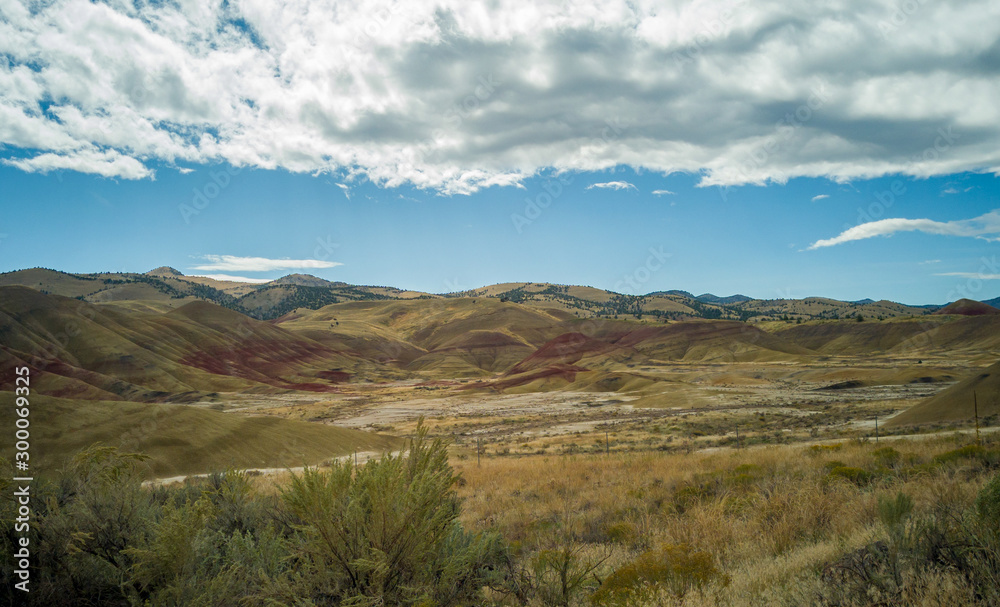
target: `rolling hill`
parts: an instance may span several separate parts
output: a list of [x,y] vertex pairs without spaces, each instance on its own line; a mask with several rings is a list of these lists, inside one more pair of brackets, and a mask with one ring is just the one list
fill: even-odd
[[[34,428],[45,428],[32,436],[32,465],[36,472],[60,468],[75,453],[95,443],[99,443],[149,455],[147,475],[154,478],[237,468],[293,467],[318,464],[332,457],[347,455],[356,451],[387,451],[398,449],[402,441],[393,437],[326,425],[271,417],[248,417],[184,405],[139,403],[119,401],[85,401],[36,395],[31,398],[31,417]],[[0,422],[13,426],[13,407],[4,407],[0,412]],[[0,449],[0,456],[10,458],[15,446],[7,440]],[[5,392],[5,401],[12,401],[12,395]]]
[[343,345],[325,344],[198,299],[166,312],[98,305],[15,286],[0,288],[0,370],[5,371],[0,386],[8,385],[14,375],[6,373],[11,367],[25,365],[35,370],[36,381],[50,395],[83,398],[117,400],[157,400],[192,393],[250,390],[288,390],[333,391],[337,382],[371,366]]
[[969,316],[992,315],[1000,315],[1000,309],[994,307],[984,302],[979,302],[967,299],[960,299],[933,312],[935,315],[958,315]]
[[[271,322],[255,320],[242,312],[198,299],[166,301],[155,299],[91,303],[16,286],[0,287],[0,370],[27,363],[38,371],[38,381],[51,395],[91,399],[145,401],[196,400],[214,392],[301,390],[336,391],[339,382],[362,380],[473,378],[525,385],[515,375],[547,373],[553,377],[582,372],[633,373],[633,367],[678,363],[802,362],[825,356],[882,355],[917,359],[930,353],[962,352],[974,358],[1000,354],[1000,315],[935,315],[880,321],[827,320],[802,322],[750,323],[724,319],[646,322],[601,317],[583,318],[558,307],[525,304],[495,296],[392,299],[385,297],[332,303],[315,310],[299,307]],[[323,290],[319,287],[285,284],[254,291],[260,295],[283,289]],[[93,281],[50,272],[47,276],[75,286]]]
[[900,426],[973,419],[975,411],[975,399],[978,403],[978,411],[981,419],[1000,414],[1000,361],[982,370],[974,372],[971,376],[897,415],[886,422],[886,426]]
[[104,273],[72,274],[40,268],[22,270],[0,274],[0,285],[22,285],[44,292],[96,303],[116,303],[126,301],[153,301],[176,307],[194,299],[209,301],[262,320],[276,319],[301,309],[315,310],[330,304],[354,301],[403,300],[446,298],[489,298],[583,318],[631,319],[649,323],[696,318],[760,321],[783,319],[832,319],[862,316],[869,318],[892,318],[924,315],[932,310],[925,306],[908,306],[894,302],[866,300],[847,302],[823,298],[757,300],[743,295],[721,297],[708,293],[696,296],[681,290],[662,291],[639,295],[617,293],[593,287],[544,283],[503,283],[465,291],[438,295],[383,286],[352,285],[303,274],[291,274],[266,283],[224,281],[202,276],[186,276],[174,268],[162,266],[144,273]]

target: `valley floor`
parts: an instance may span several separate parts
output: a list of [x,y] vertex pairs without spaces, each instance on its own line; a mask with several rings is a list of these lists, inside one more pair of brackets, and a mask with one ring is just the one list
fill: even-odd
[[[342,384],[336,394],[293,393],[276,395],[228,395],[214,401],[193,404],[221,410],[233,415],[276,416],[403,436],[410,435],[422,417],[432,434],[447,437],[459,454],[506,455],[638,450],[689,451],[718,447],[875,437],[877,422],[879,435],[912,431],[884,427],[887,419],[952,385],[968,372],[964,364],[928,366],[926,376],[900,384],[900,368],[889,363],[861,366],[838,363],[811,366],[801,364],[761,363],[757,364],[681,364],[639,368],[632,371],[655,379],[654,388],[631,392],[566,391],[528,392],[475,389],[472,380],[432,381],[409,380],[380,383]],[[938,425],[936,429],[961,427],[954,425]],[[906,377],[914,375],[908,365]]]

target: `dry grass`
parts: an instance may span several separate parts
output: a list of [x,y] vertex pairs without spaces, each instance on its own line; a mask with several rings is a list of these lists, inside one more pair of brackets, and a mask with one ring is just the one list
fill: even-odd
[[[568,542],[594,554],[612,553],[596,574],[601,579],[646,551],[679,545],[710,554],[722,575],[706,586],[683,595],[659,596],[634,604],[735,605],[807,604],[815,598],[822,568],[844,554],[884,537],[876,507],[878,497],[903,491],[914,499],[917,514],[944,509],[957,512],[969,506],[989,474],[980,459],[956,457],[941,463],[934,458],[969,442],[965,437],[894,441],[891,448],[857,441],[830,446],[779,446],[686,455],[651,452],[593,455],[486,458],[477,466],[474,456],[454,462],[462,476],[463,518],[469,529],[499,529],[524,560],[557,542]],[[909,604],[976,604],[965,598],[970,591],[959,577],[938,574],[906,581]]]

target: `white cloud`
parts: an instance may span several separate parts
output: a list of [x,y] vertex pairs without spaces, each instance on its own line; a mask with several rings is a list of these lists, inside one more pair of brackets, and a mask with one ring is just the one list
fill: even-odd
[[611,182],[595,183],[588,186],[585,189],[589,190],[593,188],[619,190],[637,190],[636,186],[628,182],[622,181],[613,181]]
[[943,222],[926,219],[913,219],[893,218],[864,223],[853,227],[830,239],[819,240],[810,245],[809,249],[815,249],[878,236],[889,236],[897,232],[918,231],[930,234],[980,238],[989,241],[1000,241],[1000,210],[995,210],[975,218]]
[[256,284],[264,284],[272,281],[274,279],[269,279],[253,278],[229,275],[221,274],[195,274],[188,276],[207,278],[219,281],[230,282],[240,282]]
[[932,260],[927,260],[920,262],[919,261],[920,265],[927,265],[941,263],[941,259],[930,259]]
[[19,3],[3,3],[0,18],[0,159],[27,172],[67,169],[131,179],[153,177],[152,165],[230,163],[234,165],[365,178],[384,186],[411,185],[454,195],[514,185],[542,170],[598,170],[625,165],[661,173],[698,173],[704,186],[786,181],[797,176],[821,176],[840,181],[897,173],[920,176],[982,170],[1000,172],[1000,78],[998,74],[1000,4],[991,0],[921,3],[900,22],[898,0],[841,0],[819,8],[809,0],[738,2],[731,0],[576,0],[564,3],[470,0],[285,1],[94,3],[83,0],[53,0],[27,8]]
[[815,196],[811,198],[811,202],[817,202],[817,201],[829,198],[829,195],[825,194],[821,194]]
[[70,170],[95,174],[110,178],[141,179],[153,176],[153,172],[135,159],[121,154],[116,151],[102,151],[91,149],[86,149],[67,154],[43,153],[30,158],[3,159],[2,162],[28,172],[46,173],[58,170]]
[[282,259],[271,259],[259,257],[242,257],[227,255],[204,255],[200,257],[208,262],[193,267],[194,270],[205,271],[264,272],[279,270],[294,269],[313,269],[330,268],[342,265],[343,263],[309,259],[304,260]]
[[1000,280],[1000,274],[988,274],[972,272],[951,272],[947,273],[937,273],[936,276],[954,276],[971,279],[988,280]]
[[972,190],[974,187],[967,187],[963,189],[959,189],[959,188],[952,186],[942,190],[942,194],[946,195],[950,195],[962,193],[966,193]]
[[333,185],[335,185],[342,190],[345,196],[349,201],[350,199],[350,188],[346,184],[340,183],[336,183]]
[[656,189],[658,190],[654,190],[650,193],[657,196],[666,195],[673,195],[676,193],[665,189]]

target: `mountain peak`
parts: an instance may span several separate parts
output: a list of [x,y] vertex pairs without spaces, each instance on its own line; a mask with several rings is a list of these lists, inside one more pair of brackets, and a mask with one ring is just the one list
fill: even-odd
[[312,275],[295,273],[284,276],[273,281],[268,284],[277,285],[291,285],[311,287],[321,287],[330,288],[336,286],[336,283],[331,282]]
[[160,266],[144,273],[147,275],[152,276],[185,276],[180,272],[173,267],[165,266]]

